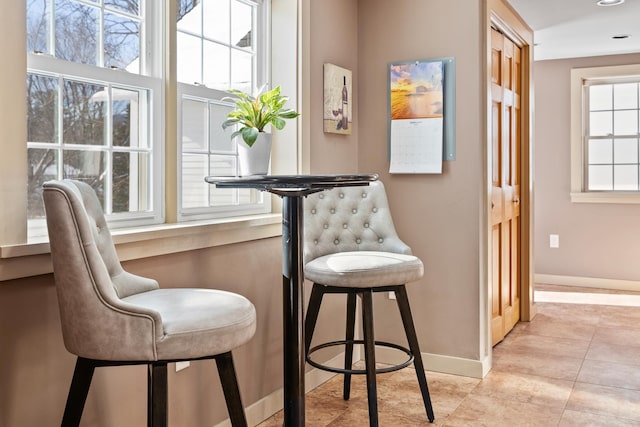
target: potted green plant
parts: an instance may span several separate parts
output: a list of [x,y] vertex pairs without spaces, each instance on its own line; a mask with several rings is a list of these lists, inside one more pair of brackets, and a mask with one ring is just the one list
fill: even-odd
[[238,142],[239,165],[241,175],[263,175],[267,173],[270,159],[271,145],[271,134],[265,132],[265,128],[270,125],[279,130],[283,129],[286,123],[285,119],[292,119],[298,117],[300,113],[285,107],[288,97],[281,94],[281,87],[277,86],[270,90],[266,91],[264,86],[255,97],[239,90],[229,90],[231,96],[223,98],[223,101],[232,101],[235,105],[235,109],[229,112],[227,118],[222,125],[223,130],[233,126],[238,126],[237,130],[232,133],[231,138],[241,136],[244,143]]

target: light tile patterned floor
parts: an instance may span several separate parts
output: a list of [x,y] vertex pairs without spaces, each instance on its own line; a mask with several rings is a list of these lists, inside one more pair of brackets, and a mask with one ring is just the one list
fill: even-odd
[[[538,314],[531,323],[519,323],[503,342],[495,346],[493,369],[483,380],[431,372],[427,374],[436,419],[434,424],[428,424],[413,369],[408,368],[394,373],[378,375],[379,414],[381,426],[464,426],[519,427],[534,426],[585,427],[640,426],[640,306],[606,305],[611,301],[601,295],[626,293],[538,285],[535,289],[545,291],[545,301],[554,301],[553,292],[561,292],[565,301],[569,290],[582,293],[580,303],[538,302]],[[341,377],[335,377],[306,396],[306,425],[314,427],[359,427],[368,425],[366,386],[361,375],[353,379],[351,400],[345,402],[341,396]],[[281,411],[258,426],[273,427],[282,425]]]

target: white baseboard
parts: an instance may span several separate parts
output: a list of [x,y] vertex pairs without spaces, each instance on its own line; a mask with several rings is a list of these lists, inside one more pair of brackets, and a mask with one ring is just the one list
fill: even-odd
[[629,291],[640,291],[640,281],[636,281],[613,279],[592,278],[588,277],[568,276],[541,274],[535,274],[534,277],[535,283],[548,284],[567,286],[605,289]]
[[[475,378],[484,378],[490,370],[490,358],[483,361],[428,353],[421,353],[424,366],[427,371],[431,371]],[[406,360],[407,356],[403,353],[396,350],[383,347],[376,347],[376,362],[387,364],[396,364],[401,363]]]

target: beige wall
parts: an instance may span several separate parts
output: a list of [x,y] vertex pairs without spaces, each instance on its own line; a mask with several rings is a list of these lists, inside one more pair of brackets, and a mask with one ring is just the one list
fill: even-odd
[[[640,249],[640,241],[637,237],[640,232],[640,205],[595,204],[591,203],[571,203],[570,198],[570,74],[571,68],[577,68],[640,63],[640,54],[560,60],[539,61],[534,63],[535,99],[535,224],[535,270],[537,274],[640,281],[640,264],[637,260]],[[557,249],[549,249],[549,234],[559,234],[561,246]]]
[[[359,107],[356,101],[359,92],[358,63],[358,0],[324,0],[322,1],[309,1],[310,13],[310,35],[309,68],[304,75],[310,78],[309,94],[310,108],[305,119],[310,127],[310,173],[351,173],[358,172]],[[354,101],[353,112],[353,123],[351,135],[324,133],[323,128],[323,63],[330,63],[351,70],[353,78],[352,97]]]
[[26,211],[27,197],[26,199],[27,177],[24,173],[20,172],[27,161],[26,148],[22,145],[11,144],[10,141],[26,141],[26,125],[24,118],[26,111],[26,80],[25,76],[26,62],[24,33],[26,28],[26,10],[22,2],[18,1],[2,3],[2,12],[0,16],[0,45],[2,49],[3,63],[0,69],[0,145],[2,152],[0,159],[0,170],[12,179],[0,179],[0,234],[3,244],[21,243],[27,238],[26,217],[20,223],[10,222],[3,219]]
[[[359,170],[363,172],[378,172],[386,185],[398,232],[425,264],[425,275],[422,280],[408,286],[422,352],[479,360],[480,356],[480,282],[480,248],[483,171],[483,100],[482,96],[483,14],[481,3],[462,0],[442,1],[398,0],[361,0],[359,4],[358,87]],[[389,62],[453,55],[456,61],[456,161],[445,161],[441,175],[388,175],[387,138],[387,67]],[[377,338],[394,340],[401,328],[392,300],[381,299],[377,304],[390,314],[390,324],[378,323]]]

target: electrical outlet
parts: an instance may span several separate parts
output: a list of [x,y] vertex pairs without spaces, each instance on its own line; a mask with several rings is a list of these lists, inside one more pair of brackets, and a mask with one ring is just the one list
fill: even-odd
[[175,365],[176,372],[178,372],[189,367],[190,365],[190,361],[178,361],[180,362],[176,362]]
[[549,247],[552,248],[559,248],[559,235],[555,234],[550,234],[549,237]]

